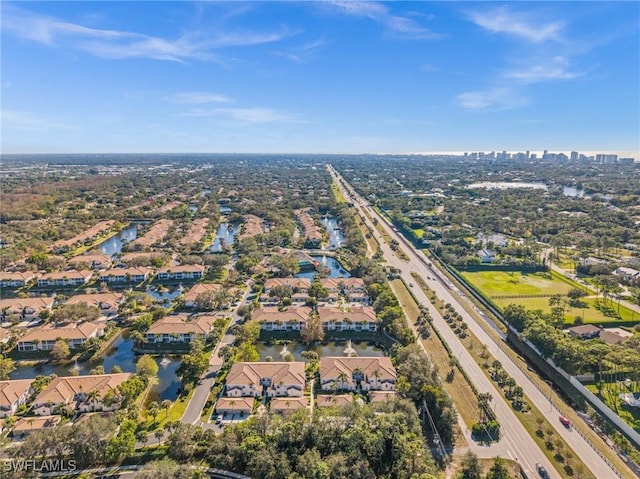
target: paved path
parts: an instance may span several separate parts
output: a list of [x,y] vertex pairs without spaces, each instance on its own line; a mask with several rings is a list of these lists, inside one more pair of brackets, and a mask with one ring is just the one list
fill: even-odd
[[[547,416],[551,425],[559,435],[563,437],[594,475],[599,478],[614,478],[618,475],[588,443],[574,431],[566,429],[557,420],[561,412],[554,408],[549,409],[549,401],[537,387],[519,368],[494,340],[461,305],[458,299],[451,294],[449,290],[453,285],[422,253],[418,251],[383,218],[350,188],[348,188],[354,197],[354,205],[361,210],[366,208],[371,216],[376,218],[388,234],[402,245],[410,259],[407,263],[396,258],[388,244],[380,239],[381,249],[389,265],[400,269],[402,279],[407,283],[413,282],[412,272],[419,274],[440,299],[453,305],[456,311],[461,314],[470,329],[482,343],[486,345],[493,356],[501,362],[504,368],[523,389],[526,396],[542,411],[550,411]],[[536,477],[535,463],[543,464],[553,478],[560,477],[553,464],[549,461],[518,419],[511,407],[500,395],[493,382],[488,379],[484,372],[443,319],[420,288],[415,288],[413,292],[418,300],[427,306],[433,319],[433,326],[445,340],[479,392],[489,392],[493,398],[494,410],[501,425],[501,431],[507,447],[507,458],[518,461],[529,477]],[[330,166],[329,171],[338,179],[337,173]]]
[[249,281],[244,295],[237,308],[231,314],[232,319],[222,339],[215,348],[210,357],[209,367],[196,387],[194,392],[181,419],[182,422],[196,425],[197,424],[203,425],[208,423],[208,418],[203,422],[200,418],[210,392],[215,382],[218,372],[222,366],[224,361],[219,355],[220,351],[223,347],[231,345],[235,341],[235,336],[228,333],[229,328],[237,324],[241,319],[237,313],[238,308],[245,303],[252,289],[252,282]]

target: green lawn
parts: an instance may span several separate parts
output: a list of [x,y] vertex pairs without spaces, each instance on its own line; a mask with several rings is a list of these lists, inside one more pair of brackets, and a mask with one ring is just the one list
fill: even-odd
[[[582,319],[584,323],[603,324],[607,323],[622,324],[629,321],[636,321],[640,320],[640,314],[627,309],[621,306],[619,312],[621,319],[614,317],[607,316],[602,312],[596,308],[596,302],[595,298],[582,299],[587,306],[586,308],[578,308],[566,307],[565,314],[565,322],[568,324],[573,324],[576,317],[578,316]],[[549,298],[509,298],[493,300],[498,307],[503,308],[511,304],[519,304],[530,310],[540,309],[548,312],[550,309],[548,302]],[[617,304],[614,300],[613,311],[618,312]],[[602,297],[600,301],[602,304]]]
[[415,234],[417,238],[422,238],[424,234],[424,229],[420,228],[416,228],[418,229],[413,229],[413,231]]
[[[569,284],[559,279],[554,278],[548,273],[523,273],[515,271],[480,271],[478,272],[461,272],[462,276],[467,280],[474,285],[488,297],[500,296],[504,296],[556,294],[566,295],[571,288]],[[549,301],[543,298],[545,305]]]

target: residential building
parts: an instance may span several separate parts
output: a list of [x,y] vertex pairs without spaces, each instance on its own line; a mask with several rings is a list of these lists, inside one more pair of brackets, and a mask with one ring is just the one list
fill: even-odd
[[495,259],[496,253],[490,250],[486,249],[482,249],[477,252],[477,254],[479,257],[481,261],[481,263],[491,263]]
[[353,396],[350,394],[332,394],[330,395],[324,394],[316,396],[316,407],[344,407],[349,405],[353,403]]
[[305,367],[305,362],[239,362],[233,364],[227,376],[225,388],[225,394],[230,397],[258,397],[264,395],[271,397],[287,396],[292,397],[299,397],[303,395],[306,382]]
[[31,385],[34,379],[20,379],[18,380],[10,380],[0,381],[0,418],[8,417],[15,414],[19,406],[26,403],[33,392]]
[[0,328],[0,344],[4,344],[8,342],[10,338],[10,333],[8,329],[1,327]]
[[185,265],[166,267],[159,269],[157,273],[157,280],[161,281],[172,280],[197,280],[202,278],[206,270],[205,266],[196,264],[194,265]]
[[51,311],[55,300],[55,298],[43,297],[37,297],[35,298],[22,298],[0,299],[0,318],[4,321],[12,317],[22,320],[32,320],[38,318],[39,314],[46,310]]
[[395,390],[397,375],[389,357],[322,357],[320,361],[320,379],[321,389],[325,391],[333,390],[364,391],[383,390]]
[[630,282],[640,278],[640,271],[632,268],[626,267],[619,267],[613,271],[613,274],[621,278],[625,281]]
[[283,397],[271,399],[269,407],[271,413],[283,415],[288,415],[297,411],[307,409],[309,406],[309,398],[302,396],[304,397]]
[[216,412],[225,415],[233,415],[248,416],[252,413],[254,400],[253,397],[220,397],[216,403]]
[[136,268],[135,266],[131,268],[115,268],[106,270],[100,274],[99,279],[100,282],[115,283],[119,283],[128,282],[137,283],[145,281],[152,275],[153,271],[151,268],[143,267]]
[[61,422],[62,418],[61,416],[50,416],[30,417],[21,417],[16,423],[11,432],[12,437],[15,439],[21,439],[33,433],[45,430],[56,426]]
[[369,394],[369,399],[371,403],[383,403],[389,400],[396,399],[398,395],[397,391],[371,391]]
[[305,326],[311,311],[309,307],[293,306],[281,312],[277,307],[265,307],[257,309],[252,312],[252,320],[260,323],[260,329],[267,331],[301,331]]
[[[112,411],[119,408],[119,395],[118,387],[125,381],[131,377],[131,373],[108,374],[64,377],[54,378],[44,390],[34,399],[32,409],[35,414],[41,416],[51,415],[59,407],[68,407],[75,411],[81,412],[98,411]],[[103,400],[107,394],[112,395],[114,400],[113,404],[105,405]]]
[[325,331],[376,331],[378,328],[378,321],[374,309],[368,306],[362,306],[360,307],[352,307],[351,309],[344,311],[340,308],[328,307],[319,307],[318,312],[320,320]]
[[568,334],[573,337],[584,339],[591,339],[597,337],[601,331],[601,327],[589,324],[584,324],[586,325],[581,325],[572,327],[567,330]]
[[207,340],[217,318],[214,316],[199,316],[191,318],[184,314],[176,315],[166,316],[152,324],[145,334],[147,343],[190,343],[198,339],[205,341]]
[[71,249],[88,241],[92,241],[110,231],[116,224],[116,220],[106,220],[98,223],[92,227],[70,239],[60,240],[54,243],[51,248],[51,251],[58,252],[69,252]]
[[35,278],[35,274],[29,271],[23,272],[14,272],[0,271],[0,288],[17,288],[24,287],[28,283]]
[[307,278],[270,278],[265,281],[263,291],[268,294],[273,288],[281,286],[287,286],[291,287],[294,292],[300,292],[307,293],[310,286],[312,282]]
[[184,296],[185,307],[192,308],[196,306],[196,300],[198,296],[202,294],[211,293],[216,294],[222,289],[222,285],[213,283],[196,283]]
[[70,323],[59,326],[52,324],[43,325],[32,329],[23,336],[18,339],[17,347],[20,352],[41,350],[42,351],[50,351],[58,340],[62,340],[66,342],[70,349],[76,349],[82,346],[88,339],[102,337],[104,334],[105,324],[97,322],[85,322],[81,323]]
[[68,264],[76,269],[80,265],[87,265],[88,268],[97,270],[109,268],[112,264],[112,260],[111,256],[104,254],[95,253],[93,254],[89,254],[76,256],[68,260]]
[[85,303],[89,306],[98,308],[103,315],[108,316],[117,315],[119,305],[123,303],[125,299],[124,294],[110,292],[108,293],[84,294],[71,296],[66,302],[66,304],[76,304]]
[[37,283],[39,287],[56,286],[76,286],[88,283],[92,277],[92,272],[87,270],[85,271],[70,270],[66,271],[46,273],[38,278]]

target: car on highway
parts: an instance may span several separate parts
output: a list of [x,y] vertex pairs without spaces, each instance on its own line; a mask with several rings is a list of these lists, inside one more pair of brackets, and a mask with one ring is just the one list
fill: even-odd
[[414,287],[414,283],[410,282],[409,285],[410,287]]
[[536,464],[536,469],[539,475],[542,479],[550,479],[550,477],[546,469],[541,464],[537,463]]
[[570,428],[571,426],[571,421],[565,417],[561,415],[560,417],[559,415],[559,420],[566,428]]

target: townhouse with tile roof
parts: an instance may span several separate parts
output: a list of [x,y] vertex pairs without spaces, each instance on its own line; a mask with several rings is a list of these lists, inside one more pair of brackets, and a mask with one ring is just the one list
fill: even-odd
[[364,392],[377,390],[384,391],[394,390],[398,374],[389,357],[322,357],[320,361],[320,381],[321,389],[325,391],[336,390],[360,391]]
[[205,315],[190,318],[185,314],[165,316],[152,324],[145,334],[147,343],[183,343],[188,344],[198,339],[205,341],[207,340],[217,318],[216,316]]
[[[120,405],[118,387],[125,381],[131,377],[132,373],[116,373],[111,374],[59,377],[53,379],[44,390],[39,393],[33,401],[32,408],[33,413],[40,416],[51,416],[58,407],[69,407],[76,412],[111,411],[118,409]],[[116,399],[113,404],[105,405],[103,399],[110,391]]]
[[36,297],[32,298],[20,298],[0,299],[0,319],[4,321],[13,316],[22,320],[32,320],[38,318],[43,311],[51,311],[55,301],[55,298],[49,297]]
[[24,335],[18,339],[17,346],[18,351],[24,352],[29,351],[50,351],[58,340],[62,340],[66,342],[70,349],[76,349],[80,347],[90,338],[98,338],[103,336],[105,331],[105,324],[100,322],[83,322],[81,323],[67,323],[62,325],[48,324],[36,327],[31,329]]
[[239,362],[233,364],[226,378],[225,395],[229,397],[259,397],[265,395],[269,397],[302,397],[306,383],[305,362]]
[[10,380],[0,381],[0,418],[4,418],[15,414],[19,406],[26,403],[33,392],[31,385],[34,379],[19,379],[17,380]]

